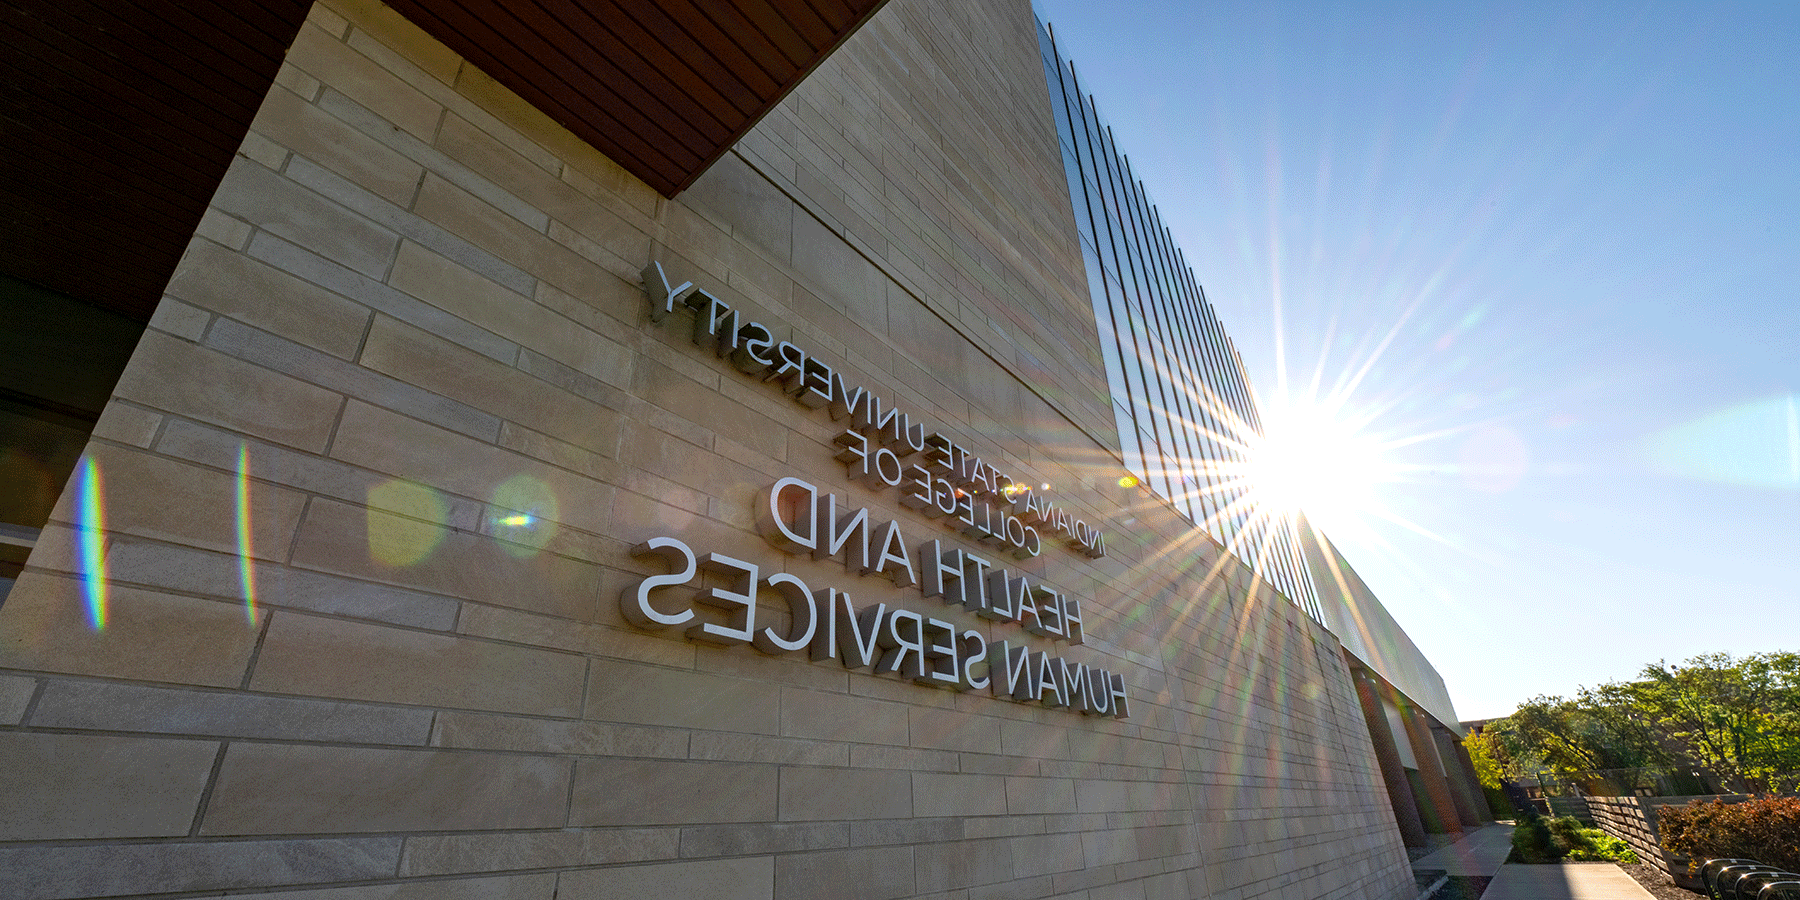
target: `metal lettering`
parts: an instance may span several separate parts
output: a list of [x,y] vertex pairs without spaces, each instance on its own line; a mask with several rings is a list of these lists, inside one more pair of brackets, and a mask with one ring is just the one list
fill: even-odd
[[796,399],[805,406],[816,409],[831,402],[833,396],[832,389],[832,381],[836,377],[831,367],[814,357],[808,357],[805,363],[801,389]]
[[726,624],[704,622],[691,626],[686,633],[690,640],[721,645],[732,645],[751,642],[754,637],[754,616],[756,609],[756,587],[759,581],[758,565],[715,553],[709,553],[699,562],[702,569],[723,574],[738,574],[735,588],[707,588],[696,595],[695,602],[723,609],[728,613]]
[[[885,628],[881,629],[880,644],[886,649],[875,669],[877,674],[899,674],[902,678],[921,680],[925,678],[925,666],[923,628],[923,617],[914,612],[896,608],[888,612]],[[910,634],[901,634],[902,626],[908,623]]]
[[958,638],[961,650],[960,685],[963,690],[979,690],[989,687],[991,679],[989,672],[985,671],[977,677],[973,668],[979,664],[985,665],[988,660],[988,645],[986,639],[979,631],[967,630]]
[[767,352],[775,345],[771,331],[759,322],[749,322],[741,327],[738,332],[741,342],[739,347],[732,352],[730,357],[733,363],[739,370],[752,375],[759,375],[775,364],[775,360]]
[[627,620],[642,628],[657,630],[686,623],[694,617],[691,608],[674,613],[663,613],[650,604],[650,592],[656,588],[683,585],[693,578],[697,571],[695,554],[684,542],[671,537],[654,537],[631,548],[630,555],[634,557],[656,556],[664,560],[670,570],[669,574],[648,576],[635,585],[624,590],[621,596],[621,612]]
[[966,601],[966,589],[963,574],[965,562],[962,549],[958,548],[943,551],[940,541],[935,539],[922,543],[919,548],[923,581],[921,587],[924,597],[941,597],[946,605],[963,605]]
[[693,282],[684,282],[678,286],[671,288],[659,260],[651,261],[640,273],[642,286],[651,301],[649,316],[652,321],[660,323],[669,313],[673,312],[676,303],[693,290]]
[[924,646],[923,653],[925,673],[920,682],[956,688],[961,688],[961,669],[958,658],[959,644],[957,629],[953,623],[935,618],[925,618],[924,623]]
[[814,597],[801,579],[786,573],[778,573],[765,577],[763,584],[774,590],[786,600],[790,611],[790,624],[787,636],[778,635],[772,627],[766,627],[756,634],[752,642],[759,651],[772,655],[796,651],[806,647],[812,640],[818,624],[818,618]]
[[785,477],[776,481],[767,495],[767,502],[758,514],[758,524],[765,537],[778,548],[794,553],[802,549],[813,550],[817,548],[817,519],[815,511],[818,495],[817,487],[795,477]]
[[1083,644],[1085,640],[1079,600],[1072,596],[1064,594],[1059,595],[1060,614],[1068,643],[1075,645]]
[[881,538],[878,557],[870,571],[887,576],[896,587],[909,587],[917,583],[917,577],[897,521],[891,520],[886,524]]
[[823,531],[812,555],[817,559],[839,556],[848,548],[849,552],[844,555],[844,565],[860,574],[869,571],[869,512],[865,507],[839,513],[837,495],[826,493],[816,499],[816,519],[823,524]]

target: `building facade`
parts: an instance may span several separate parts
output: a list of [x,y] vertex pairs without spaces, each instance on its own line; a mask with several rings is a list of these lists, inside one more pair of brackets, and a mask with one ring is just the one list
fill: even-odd
[[[203,17],[175,9],[87,36],[70,7],[9,6],[7,71],[55,70],[4,113],[45,139],[7,148],[11,172],[87,166],[90,180],[16,186],[6,303],[33,324],[8,329],[6,575],[0,625],[0,895],[17,898],[248,896],[317,900],[394,898],[1413,897],[1406,841],[1474,824],[1441,681],[1326,542],[1297,526],[1255,535],[1204,469],[1207,411],[1176,387],[1195,377],[1252,424],[1255,410],[1228,341],[1118,153],[1074,118],[1090,111],[1024,2],[677,6],[536,6],[542,17],[449,3],[330,0]],[[40,152],[65,124],[30,103],[75,108],[83,84],[131,100],[68,152]],[[201,123],[150,140],[185,108],[157,92],[178,83]],[[1109,178],[1097,203],[1071,203],[1080,171]],[[106,68],[168,64],[141,84]],[[173,153],[223,145],[217,168]],[[155,42],[217,52],[198,66]],[[238,132],[211,116],[243,110]]]

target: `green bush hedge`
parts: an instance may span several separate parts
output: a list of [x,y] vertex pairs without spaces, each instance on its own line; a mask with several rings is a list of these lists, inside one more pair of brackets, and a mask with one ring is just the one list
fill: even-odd
[[1695,801],[1686,807],[1663,807],[1658,812],[1658,830],[1664,847],[1670,852],[1690,857],[1695,863],[1712,858],[1745,858],[1792,871],[1800,871],[1800,797],[1755,799],[1737,803]]
[[1599,829],[1586,827],[1573,817],[1565,816],[1547,820],[1534,814],[1520,816],[1512,835],[1512,843],[1517,861],[1527,863],[1552,863],[1562,861],[1606,861],[1635,864],[1638,860],[1632,849],[1621,839],[1608,835]]

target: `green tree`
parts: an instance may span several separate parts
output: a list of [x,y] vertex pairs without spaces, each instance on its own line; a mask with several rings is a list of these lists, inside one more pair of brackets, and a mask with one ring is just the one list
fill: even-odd
[[1636,771],[1645,767],[1703,768],[1719,775],[1733,790],[1793,790],[1800,781],[1800,652],[1772,652],[1737,659],[1726,653],[1702,654],[1675,666],[1662,661],[1644,667],[1640,680],[1579,689],[1572,699],[1544,695],[1523,703],[1513,715],[1488,726],[1490,756],[1507,777],[1517,778],[1547,769],[1564,779],[1597,780],[1589,774],[1605,771],[1608,787],[1626,793],[1650,783]]
[[1674,755],[1710,769],[1738,790],[1782,789],[1782,776],[1800,772],[1800,653],[1781,652],[1751,655],[1739,660],[1726,653],[1703,654],[1676,666],[1660,661],[1643,669],[1643,680],[1628,687],[1632,704],[1652,721]]
[[1617,693],[1608,686],[1596,690],[1582,689],[1573,700],[1541,696],[1525,703],[1508,719],[1506,732],[1512,736],[1516,760],[1537,762],[1564,779],[1599,770],[1626,769],[1663,764],[1669,760],[1654,732],[1647,728],[1631,710],[1620,708]]

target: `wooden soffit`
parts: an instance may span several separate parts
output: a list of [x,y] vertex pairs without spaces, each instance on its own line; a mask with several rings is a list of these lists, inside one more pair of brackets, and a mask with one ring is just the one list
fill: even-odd
[[307,0],[123,2],[116,0],[8,0],[0,3],[0,249],[0,273],[147,322],[311,5]]
[[884,0],[389,0],[398,11],[668,198],[685,189],[830,53],[881,6]]
[[[311,6],[311,0],[0,0],[0,274],[147,322]],[[671,197],[686,187],[882,4],[882,0],[395,0],[394,8],[662,193]]]

